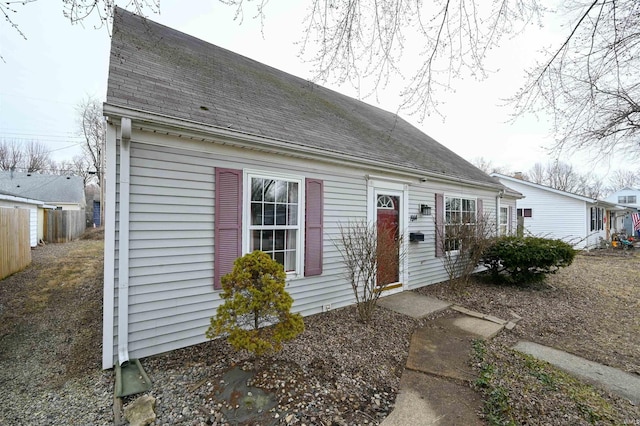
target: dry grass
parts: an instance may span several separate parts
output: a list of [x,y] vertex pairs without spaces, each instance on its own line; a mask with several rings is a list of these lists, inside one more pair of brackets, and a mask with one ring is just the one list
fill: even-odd
[[[33,250],[33,264],[23,271],[0,282],[0,338],[4,342],[15,342],[14,352],[33,351],[34,345],[43,347],[43,352],[54,356],[42,357],[43,362],[51,363],[51,370],[61,374],[50,375],[57,382],[62,382],[69,377],[96,370],[100,362],[103,256],[103,240],[79,240],[64,244],[52,244]],[[38,336],[28,347],[19,342],[28,340],[31,336]]]
[[419,289],[420,293],[455,302],[472,309],[507,319],[513,319],[515,314],[523,318],[509,335],[512,340],[528,340],[555,347],[580,356],[633,373],[640,374],[640,296],[640,253],[633,253],[626,256],[611,256],[605,251],[578,255],[572,265],[549,277],[545,284],[535,287],[523,287],[496,285],[476,279],[459,291],[452,291],[450,287],[440,284]]
[[590,360],[618,368],[633,374],[640,374],[640,253],[607,251],[579,254],[572,265],[549,277],[545,284],[532,287],[498,286],[476,278],[460,290],[441,284],[420,289],[420,293],[454,302],[475,310],[507,319],[522,318],[511,332],[503,333],[477,353],[481,387],[485,393],[488,420],[492,424],[638,424],[640,420],[640,408],[606,392],[581,383],[547,364],[508,349],[519,340],[526,340],[557,348]]

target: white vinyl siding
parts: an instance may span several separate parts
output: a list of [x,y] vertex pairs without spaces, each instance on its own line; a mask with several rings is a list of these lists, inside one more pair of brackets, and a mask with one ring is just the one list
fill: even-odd
[[0,207],[15,208],[19,208],[28,209],[29,213],[30,247],[36,247],[38,242],[38,208],[37,204],[18,201],[8,200],[0,200]]
[[590,232],[590,208],[594,205],[579,198],[513,181],[509,180],[501,180],[503,184],[523,194],[525,198],[517,201],[517,209],[532,209],[532,216],[524,218],[525,235],[529,234],[547,238],[561,239],[579,248],[585,248],[592,247],[598,243],[600,237],[605,237],[605,230]]
[[[319,314],[327,304],[335,309],[355,303],[351,287],[345,280],[342,259],[335,246],[339,236],[339,226],[348,224],[349,220],[367,220],[367,176],[375,171],[323,163],[148,133],[134,132],[131,143],[129,282],[129,358],[139,358],[203,342],[209,321],[222,301],[213,286],[214,268],[214,234],[215,168],[219,167],[277,174],[284,170],[302,180],[308,178],[321,179],[324,187],[323,270],[321,275],[288,279],[286,289],[294,300],[293,310],[304,315]],[[408,211],[404,213],[408,231],[425,233],[425,242],[409,244],[407,287],[414,288],[446,280],[441,260],[435,257],[434,242],[434,194],[438,192],[459,193],[461,187],[430,182],[422,183],[416,177],[416,183],[408,186]],[[408,215],[417,212],[419,203],[432,206],[432,216],[420,216],[416,222],[409,222]],[[116,230],[113,251],[113,286],[117,289],[118,266],[118,234]],[[113,342],[114,363],[117,352],[117,290],[114,295]],[[487,191],[482,194],[485,212],[490,212],[497,193]],[[468,197],[479,196],[469,188]],[[116,183],[116,209],[119,206]],[[115,228],[119,216],[116,211]]]
[[[206,341],[204,333],[221,299],[213,287],[214,249],[214,189],[215,167],[247,168],[277,173],[282,167],[282,157],[256,154],[240,161],[237,150],[222,147],[218,153],[211,145],[201,144],[202,152],[158,146],[136,142],[132,137],[131,150],[130,221],[129,350],[131,358],[147,356]],[[313,163],[302,162],[295,168],[288,168],[298,176],[324,180],[324,267],[322,275],[288,280],[287,290],[294,299],[294,310],[307,315],[322,312],[322,306],[330,304],[334,308],[354,303],[351,288],[344,280],[340,259],[333,242],[338,232],[338,223],[345,223],[351,218],[366,218],[366,181],[363,174],[356,176],[342,175],[339,169],[315,171]],[[114,325],[114,354],[117,354],[117,294],[116,290]],[[114,280],[117,289],[117,235],[116,231]]]

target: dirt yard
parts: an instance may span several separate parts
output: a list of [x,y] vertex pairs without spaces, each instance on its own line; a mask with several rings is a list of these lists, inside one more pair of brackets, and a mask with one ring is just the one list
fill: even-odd
[[547,345],[635,374],[640,374],[640,288],[640,253],[602,250],[577,255],[572,265],[549,277],[545,284],[531,288],[494,285],[475,280],[468,286],[457,292],[442,284],[419,289],[420,293],[462,304],[466,307],[505,319],[513,319],[515,314],[522,317],[516,328],[503,336],[512,340],[528,340]]
[[98,240],[79,240],[64,244],[49,244],[32,251],[33,262],[25,270],[0,281],[0,399],[2,403],[0,410],[0,425],[87,424],[108,424],[111,420],[112,384],[111,373],[101,373],[100,368],[101,361],[103,246],[100,236],[93,233],[87,236]]
[[[529,340],[548,345],[640,375],[640,253],[633,256],[612,252],[579,255],[572,266],[551,277],[547,285],[536,288],[505,287],[475,281],[462,290],[454,290],[445,284],[427,287],[418,291],[506,319],[523,317],[514,329],[499,336],[484,349],[486,358],[477,365],[491,368],[492,376],[485,376],[486,369],[479,372],[487,383],[492,380],[504,399],[492,403],[502,403],[514,424],[640,424],[640,409],[603,392],[571,382],[547,366],[532,363],[507,349],[518,340]],[[33,266],[0,282],[0,420],[0,424],[14,425],[29,424],[110,424],[113,420],[113,372],[100,372],[102,305],[102,240],[81,240],[66,244],[50,245],[33,250]],[[415,321],[379,307],[370,325],[358,324],[353,307],[305,318],[306,331],[278,354],[264,361],[251,384],[276,395],[277,405],[268,415],[272,424],[337,425],[378,424],[392,411],[412,332],[430,319]],[[156,399],[157,424],[224,425],[234,413],[233,409],[217,398],[221,378],[233,367],[251,365],[248,354],[234,353],[224,341],[218,340],[143,360],[143,365],[154,384],[151,393]],[[545,378],[545,387],[530,382],[531,378]],[[493,414],[491,407],[483,416],[492,425]],[[528,369],[534,372],[525,376],[520,373]]]
[[591,360],[621,369],[632,374],[640,374],[640,253],[606,250],[578,254],[571,266],[549,277],[546,283],[533,288],[523,288],[493,285],[476,279],[463,289],[454,292],[449,286],[442,284],[421,289],[420,293],[459,303],[469,308],[506,319],[522,318],[512,331],[502,333],[487,345],[483,359],[478,360],[478,374],[483,376],[481,385],[486,401],[485,414],[490,424],[640,424],[640,408],[605,392],[588,387],[546,364],[508,349],[519,340],[527,340],[554,347]]

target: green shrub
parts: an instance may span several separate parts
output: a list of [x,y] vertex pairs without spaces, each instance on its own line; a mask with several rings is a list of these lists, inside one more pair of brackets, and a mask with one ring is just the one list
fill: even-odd
[[221,335],[226,335],[229,343],[237,350],[244,349],[257,356],[270,352],[281,350],[283,341],[293,339],[305,329],[301,315],[290,313],[293,300],[285,289],[285,273],[282,266],[268,255],[260,251],[255,251],[235,260],[233,271],[222,277],[221,282],[223,290],[221,296],[225,301],[217,310],[216,316],[211,318],[211,323],[206,332],[206,338],[214,338]]
[[503,278],[514,284],[523,284],[543,280],[547,274],[554,273],[560,268],[568,266],[572,263],[576,252],[571,245],[559,240],[531,237],[504,236],[497,239],[486,251],[481,262],[488,269],[495,279]]

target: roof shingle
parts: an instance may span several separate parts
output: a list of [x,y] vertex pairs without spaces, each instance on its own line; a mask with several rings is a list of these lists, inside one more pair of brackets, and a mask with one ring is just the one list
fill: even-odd
[[500,187],[495,180],[397,115],[341,94],[123,10],[116,7],[113,32],[106,104],[199,123],[208,126],[235,130],[297,145],[388,164],[449,177]]
[[49,175],[8,171],[0,171],[0,191],[8,194],[42,201],[50,203],[77,203],[84,206],[84,190],[83,179],[78,176],[69,176]]

